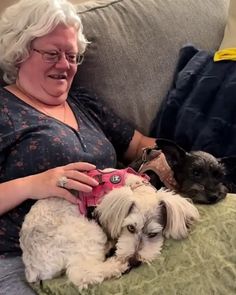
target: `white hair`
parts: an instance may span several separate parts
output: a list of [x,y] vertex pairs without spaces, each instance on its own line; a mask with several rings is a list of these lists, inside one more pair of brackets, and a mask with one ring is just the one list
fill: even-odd
[[78,38],[77,38],[79,54],[84,53],[88,42],[83,34],[83,27],[80,18],[76,12],[75,6],[66,0],[21,0],[13,5],[8,7],[1,16],[0,23],[0,66],[4,73],[3,80],[9,84],[15,82],[17,77],[17,64],[18,64],[28,58],[31,43],[35,38],[44,36],[53,31],[58,24],[64,24],[67,26],[72,26],[76,29]]

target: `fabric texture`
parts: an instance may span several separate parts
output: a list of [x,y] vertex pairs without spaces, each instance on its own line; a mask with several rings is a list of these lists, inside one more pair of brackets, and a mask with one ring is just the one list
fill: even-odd
[[228,48],[236,48],[236,41],[235,37],[236,33],[236,0],[230,0],[230,2],[228,12],[228,16],[226,25],[223,39],[220,45],[219,50],[225,49]]
[[228,195],[223,201],[211,206],[205,205],[198,205],[201,219],[187,239],[179,241],[166,240],[161,255],[150,266],[144,265],[136,269],[132,269],[128,274],[124,275],[119,279],[114,279],[106,281],[100,285],[91,287],[87,290],[80,291],[73,285],[69,283],[65,277],[57,278],[52,280],[44,281],[41,285],[36,283],[31,286],[41,295],[80,295],[112,295],[116,294],[137,295],[151,295],[155,294],[162,295],[174,295],[178,294],[185,295],[204,295],[208,294],[225,295],[236,295],[236,235],[232,235],[236,227],[236,199],[235,195]]
[[[94,1],[79,4],[77,8],[82,20],[86,37],[92,43],[88,46],[83,64],[79,66],[77,75],[74,80],[74,85],[79,85],[91,90],[106,101],[120,116],[129,120],[141,131],[148,135],[150,124],[155,115],[168,88],[175,66],[179,50],[184,44],[191,42],[204,49],[217,49],[222,39],[227,14],[228,0],[183,0],[179,1],[167,0],[107,0],[105,1]],[[207,28],[210,28],[210,37]]]
[[[63,123],[42,113],[16,97],[1,87],[0,95],[0,182],[2,182],[37,173],[59,166],[65,165],[74,162],[80,161],[93,163],[100,169],[111,167],[115,168],[117,163],[117,154],[120,158],[128,147],[134,133],[134,128],[121,119],[97,98],[80,89],[75,90],[68,96],[68,101],[76,117],[79,127],[78,131]],[[19,231],[25,215],[35,201],[27,200],[17,207],[1,216],[0,217],[0,256],[15,256],[21,253],[19,246]]]
[[152,125],[150,134],[155,137],[171,139],[188,151],[193,150],[202,150],[211,153],[217,157],[232,156],[236,154],[236,119],[235,115],[236,101],[234,93],[236,93],[236,66],[235,62],[228,61],[217,63],[213,63],[213,54],[203,50],[199,50],[191,46],[186,46],[180,51],[180,55],[172,85],[167,95],[164,100],[159,112],[157,113]]
[[21,257],[12,257],[10,258],[0,259],[0,295],[32,295],[37,293],[30,287],[30,285],[26,282],[25,275],[25,268],[23,263]]

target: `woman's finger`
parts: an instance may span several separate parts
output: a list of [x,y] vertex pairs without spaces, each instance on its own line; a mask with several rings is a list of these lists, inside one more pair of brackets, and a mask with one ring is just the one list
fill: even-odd
[[62,198],[70,202],[70,203],[77,204],[78,204],[79,200],[79,199],[68,190],[63,188],[58,187],[56,190],[56,196],[60,198]]
[[88,193],[92,191],[93,189],[93,187],[83,183],[73,180],[68,178],[64,186],[64,188],[68,190],[72,190],[84,192]]
[[74,162],[76,163],[71,163],[65,166],[64,165],[65,170],[74,170],[85,171],[89,171],[97,168],[96,167],[94,164],[93,164],[85,162]]
[[69,170],[65,172],[64,176],[65,176],[70,179],[80,182],[89,186],[97,186],[99,184],[97,180],[96,180],[92,177],[88,176],[86,173],[80,172],[76,170]]

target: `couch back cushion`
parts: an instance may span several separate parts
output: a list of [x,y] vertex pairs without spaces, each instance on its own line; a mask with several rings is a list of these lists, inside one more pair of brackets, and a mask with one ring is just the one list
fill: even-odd
[[235,36],[236,32],[236,0],[231,0],[230,3],[228,13],[228,17],[227,22],[223,39],[219,49],[221,50],[223,49],[232,48],[236,48],[236,40]]
[[192,43],[200,48],[214,50],[218,48],[223,36],[228,6],[228,0],[130,0],[104,0],[81,3],[77,7],[83,22],[86,37],[91,43],[88,47],[84,62],[79,68],[74,83],[88,88],[104,99],[123,117],[133,122],[142,132],[147,133],[151,122],[170,84],[177,59],[179,49],[187,43]]
[[[218,48],[223,36],[229,0],[105,0],[96,0],[77,4],[78,12],[82,19],[86,36],[91,43],[86,52],[84,63],[79,68],[73,83],[91,90],[106,101],[121,116],[131,121],[142,131],[147,134],[149,129],[150,123],[154,117],[170,85],[180,48],[187,43],[191,43],[200,48],[214,50]],[[80,2],[82,0],[73,0],[73,3]],[[1,73],[0,75],[0,83],[3,84]]]

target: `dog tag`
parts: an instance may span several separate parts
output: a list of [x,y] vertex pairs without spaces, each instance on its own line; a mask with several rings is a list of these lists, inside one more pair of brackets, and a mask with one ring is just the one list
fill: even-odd
[[119,175],[112,175],[110,178],[110,182],[114,184],[117,184],[121,182],[121,176]]

